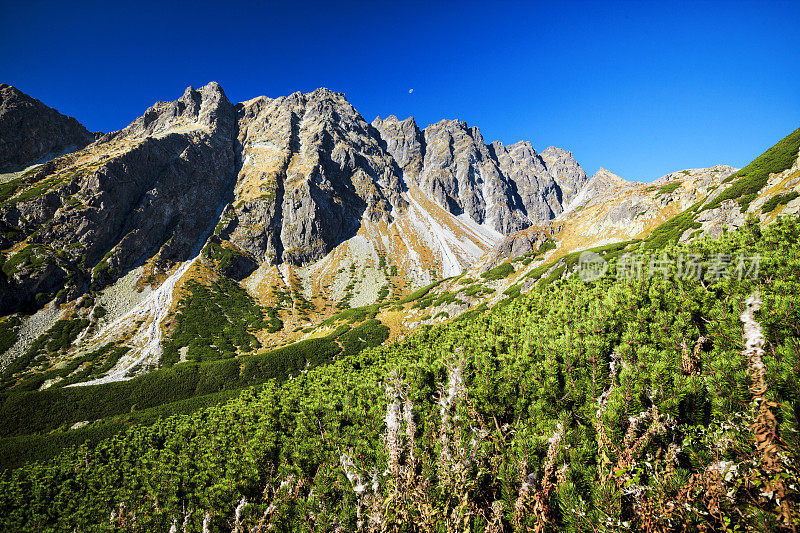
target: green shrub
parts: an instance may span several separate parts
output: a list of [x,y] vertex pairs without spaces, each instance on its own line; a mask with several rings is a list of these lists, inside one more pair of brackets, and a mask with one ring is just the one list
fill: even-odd
[[555,250],[557,247],[556,243],[551,239],[548,238],[540,245],[536,252],[536,255],[542,255],[551,250]]
[[342,347],[342,356],[348,356],[354,355],[366,348],[380,345],[389,337],[389,328],[376,319],[370,319],[349,331],[340,335],[338,340]]
[[37,269],[46,263],[51,256],[51,251],[42,245],[34,244],[29,244],[8,259],[4,264],[2,268],[6,275],[10,277],[17,273],[21,269],[25,266],[32,268]]
[[0,319],[0,354],[4,353],[15,344],[18,339],[17,329],[21,325],[21,321],[17,316],[12,316],[4,319]]
[[480,275],[488,281],[493,281],[503,279],[516,272],[513,266],[507,261],[490,270]]
[[444,280],[439,280],[428,285],[413,292],[400,300],[399,300],[398,304],[404,304],[409,303],[425,296],[434,288],[440,284]]
[[758,193],[766,184],[771,173],[778,173],[790,168],[797,159],[800,146],[800,127],[758,157],[745,167],[724,180],[734,182],[714,200],[704,207],[703,210],[716,208],[724,201]]
[[16,178],[9,181],[0,184],[0,204],[4,203],[12,196],[16,193],[20,186],[21,182],[21,178]]
[[223,246],[219,243],[215,241],[209,241],[202,251],[204,255],[215,263],[218,269],[222,272],[226,272],[232,265],[235,260],[243,256],[241,253],[228,247]]
[[658,192],[656,193],[656,197],[667,194],[671,194],[681,186],[682,182],[678,181],[678,182],[669,183],[658,188]]
[[789,193],[775,195],[766,202],[764,204],[761,209],[762,213],[770,213],[780,205],[785,205],[791,201],[797,198],[800,194],[794,190],[793,192]]
[[207,286],[192,280],[186,286],[188,293],[179,301],[175,318],[175,330],[169,339],[164,342],[164,351],[162,362],[168,365],[178,362],[178,352],[181,348],[188,347],[187,358],[199,362],[234,357],[237,353],[251,352],[261,346],[253,333],[265,328],[272,332],[277,331],[283,326],[274,309],[269,310],[265,321],[265,310],[257,304],[244,289],[226,277],[222,279]]

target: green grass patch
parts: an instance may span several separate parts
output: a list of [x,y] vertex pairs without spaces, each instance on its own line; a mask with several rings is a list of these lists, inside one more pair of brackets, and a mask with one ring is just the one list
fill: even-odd
[[44,246],[36,244],[31,244],[26,246],[12,256],[4,263],[2,268],[4,273],[10,277],[17,273],[24,267],[29,267],[37,269],[46,263],[51,256],[51,252]]
[[505,295],[511,298],[515,298],[519,296],[520,294],[521,289],[521,285],[519,284],[515,284],[510,286],[502,293]]
[[191,414],[196,411],[234,398],[251,387],[245,387],[193,397],[143,410],[136,410],[106,419],[96,421],[85,427],[73,430],[65,430],[39,435],[22,435],[0,438],[0,470],[16,468],[28,462],[45,460],[56,455],[66,448],[86,444],[91,446],[122,432],[134,425],[151,425],[161,419],[170,416]]
[[681,186],[683,182],[677,181],[678,182],[669,183],[658,188],[658,192],[656,194],[656,198],[666,194],[671,194]]
[[224,272],[228,271],[236,260],[242,256],[241,253],[228,247],[224,246],[219,243],[211,240],[204,248],[203,251],[204,256],[214,262],[219,271]]
[[551,239],[546,239],[539,247],[536,252],[536,255],[541,255],[551,250],[555,250],[557,247],[556,243]]
[[686,230],[700,228],[701,224],[695,221],[699,209],[703,202],[703,199],[683,212],[666,221],[653,230],[644,242],[644,250],[659,249],[665,247],[667,244],[677,242]]
[[476,284],[471,286],[467,287],[464,293],[468,297],[477,297],[492,294],[495,290],[484,286],[479,284]]
[[800,147],[800,127],[769,149],[742,169],[728,177],[725,182],[734,182],[711,202],[702,209],[713,209],[720,206],[722,202],[758,193],[766,184],[771,173],[778,173],[790,168],[797,158]]
[[360,322],[369,319],[374,319],[380,308],[380,304],[373,304],[371,305],[346,309],[330,317],[321,323],[320,325],[327,325],[339,321],[346,321],[350,323]]
[[439,280],[417,290],[411,293],[405,297],[399,300],[398,304],[404,304],[409,303],[425,296],[434,288],[440,284],[444,280]]

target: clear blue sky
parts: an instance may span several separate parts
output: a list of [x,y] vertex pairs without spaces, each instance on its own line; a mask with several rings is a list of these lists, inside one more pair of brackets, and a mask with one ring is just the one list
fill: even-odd
[[202,2],[4,2],[0,24],[0,79],[83,122],[89,129],[107,131],[123,128],[155,101],[176,99],[186,86],[217,80],[234,103],[262,94],[273,97],[324,86],[344,93],[369,122],[377,115],[414,116],[421,127],[444,118],[458,118],[480,127],[486,142],[530,140],[539,151],[552,144],[571,150],[590,174],[602,165],[628,179],[651,180],[673,170],[724,163],[741,166],[800,125],[800,2],[627,2],[455,3],[312,2],[209,4]]

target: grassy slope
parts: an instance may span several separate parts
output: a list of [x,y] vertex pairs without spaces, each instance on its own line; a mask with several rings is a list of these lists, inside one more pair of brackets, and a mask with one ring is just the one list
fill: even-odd
[[[266,383],[260,392],[244,394],[224,405],[130,429],[117,439],[67,453],[46,466],[25,467],[0,479],[0,507],[14,510],[0,520],[0,526],[10,529],[40,526],[66,528],[108,524],[109,511],[124,500],[126,521],[135,511],[139,528],[163,530],[190,508],[189,530],[200,530],[205,510],[211,510],[211,528],[229,528],[239,501],[245,495],[244,527],[251,528],[263,518],[286,530],[308,529],[312,515],[354,530],[357,497],[340,464],[342,455],[353,454],[357,472],[378,472],[382,522],[428,524],[450,517],[467,529],[484,530],[494,502],[506,510],[497,518],[506,530],[533,528],[543,521],[558,530],[612,530],[617,522],[641,529],[646,518],[664,526],[677,521],[691,528],[778,527],[773,503],[759,501],[759,484],[768,478],[748,427],[754,418],[746,364],[742,356],[740,315],[744,298],[758,288],[764,303],[759,315],[770,350],[764,355],[768,393],[782,440],[783,472],[796,477],[800,397],[795,381],[800,314],[794,303],[800,296],[800,226],[794,221],[761,232],[752,226],[718,240],[693,244],[693,253],[760,253],[763,257],[759,279],[697,280],[655,277],[634,281],[606,278],[588,285],[575,278],[543,284],[508,304],[437,327],[425,327],[401,343],[348,355],[282,384]],[[412,478],[393,478],[384,431],[394,394],[386,394],[387,383],[398,383],[414,410],[417,467]],[[710,468],[723,458],[738,468],[720,490],[733,495],[712,499]],[[689,350],[700,335],[711,339],[697,355],[698,375],[684,373],[680,344],[688,340]],[[465,390],[445,397],[465,398],[456,404],[439,401],[437,391],[461,367]],[[521,482],[526,472],[535,476],[536,500],[524,500]],[[650,508],[623,494],[631,487],[642,487]],[[408,438],[400,436],[401,460],[408,465]],[[598,418],[598,399],[606,390],[609,399]],[[783,500],[797,506],[797,490],[785,493]],[[685,489],[691,505],[683,506]],[[666,248],[672,255],[686,250]],[[515,516],[517,505],[527,512]]]
[[712,209],[719,206],[723,201],[741,198],[757,194],[766,184],[770,174],[781,172],[791,167],[797,158],[800,147],[800,128],[798,128],[762,154],[745,167],[725,180],[734,182],[714,200],[704,207],[704,209]]

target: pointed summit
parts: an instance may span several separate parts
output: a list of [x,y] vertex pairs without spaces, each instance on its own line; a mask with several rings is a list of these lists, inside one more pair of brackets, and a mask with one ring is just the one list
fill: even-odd
[[632,183],[626,180],[612,172],[602,167],[600,167],[596,173],[592,177],[590,182],[597,184],[603,184],[609,186],[628,186]]
[[227,98],[220,85],[213,81],[197,90],[191,86],[187,87],[179,99],[169,102],[158,101],[142,115],[124,129],[105,136],[104,140],[122,137],[162,137],[171,133],[203,130],[212,134],[218,130],[231,133],[236,123],[234,107]]
[[64,115],[8,84],[0,84],[0,161],[0,171],[8,171],[19,170],[36,162],[79,149],[94,141],[95,135],[89,131],[75,119]]

